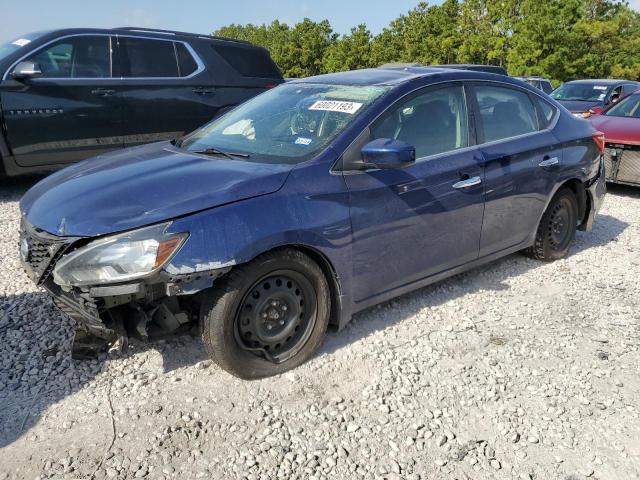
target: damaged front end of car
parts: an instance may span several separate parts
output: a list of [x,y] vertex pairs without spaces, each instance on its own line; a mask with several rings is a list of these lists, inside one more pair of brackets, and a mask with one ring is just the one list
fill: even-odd
[[50,293],[57,308],[77,322],[72,352],[74,359],[90,358],[116,344],[125,349],[130,337],[147,342],[190,331],[197,325],[200,313],[200,293],[212,286],[215,279],[228,272],[233,265],[202,265],[174,267],[168,264],[189,237],[187,232],[169,233],[170,222],[97,239],[77,237],[58,237],[34,227],[23,217],[20,234],[20,259],[25,270],[32,280]]

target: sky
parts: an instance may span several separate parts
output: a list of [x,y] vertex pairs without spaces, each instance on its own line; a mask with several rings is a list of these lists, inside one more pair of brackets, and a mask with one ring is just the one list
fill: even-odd
[[373,33],[378,33],[394,19],[417,5],[420,0],[179,0],[109,0],[105,2],[93,0],[0,0],[1,23],[0,42],[12,40],[25,33],[41,30],[69,27],[102,27],[131,26],[170,29],[207,34],[222,26],[232,23],[269,23],[275,19],[292,24],[307,17],[317,21],[327,18],[337,33],[348,33],[351,27],[365,22]]
[[[102,1],[92,0],[0,0],[1,23],[0,42],[14,40],[22,34],[34,31],[67,27],[101,27],[132,26],[171,29],[207,34],[222,26],[232,23],[269,23],[276,19],[291,24],[308,17],[316,21],[328,19],[337,33],[348,33],[351,27],[364,22],[374,34],[378,33],[394,19],[417,5],[420,0],[114,0]],[[630,6],[640,11],[640,0],[630,0]],[[436,0],[429,3],[442,3]]]

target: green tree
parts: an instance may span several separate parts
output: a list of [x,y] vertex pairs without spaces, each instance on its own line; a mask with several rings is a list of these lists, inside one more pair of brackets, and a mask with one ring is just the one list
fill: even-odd
[[354,27],[349,34],[341,36],[334,33],[328,21],[315,22],[307,19],[293,26],[276,21],[268,25],[230,25],[217,30],[217,35],[246,40],[267,48],[285,76],[299,77],[379,65],[390,62],[416,62],[421,64],[474,63],[503,65],[514,75],[538,75],[561,81],[577,78],[612,77],[640,79],[640,14],[631,9],[626,1],[616,0],[445,0],[439,5],[420,2],[413,9],[393,20],[379,35],[373,36],[364,24]]
[[276,63],[285,77],[302,77],[323,73],[323,60],[326,50],[335,43],[336,37],[328,21],[316,22],[305,18],[302,22],[298,23],[292,28],[287,25],[276,20],[268,25],[240,25],[234,24],[223,27],[214,32],[214,35],[248,41],[254,44],[262,46],[268,49]]
[[366,25],[362,24],[357,27],[352,28],[350,34],[343,36],[327,48],[323,62],[324,72],[335,72],[351,70],[375,66],[372,61],[372,36]]

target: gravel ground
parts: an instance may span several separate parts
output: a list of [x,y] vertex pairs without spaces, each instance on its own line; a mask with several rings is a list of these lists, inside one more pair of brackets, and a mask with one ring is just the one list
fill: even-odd
[[249,383],[231,377],[207,360],[199,339],[183,337],[149,346],[135,345],[124,357],[113,354],[92,362],[74,362],[69,357],[71,325],[20,270],[17,258],[18,200],[30,182],[13,180],[0,185],[0,479],[71,478],[370,479],[640,479],[640,409],[638,277],[640,273],[640,190],[612,187],[593,233],[579,233],[569,259],[547,265],[516,255],[361,313],[344,332],[330,332],[322,350],[312,361],[282,377]]

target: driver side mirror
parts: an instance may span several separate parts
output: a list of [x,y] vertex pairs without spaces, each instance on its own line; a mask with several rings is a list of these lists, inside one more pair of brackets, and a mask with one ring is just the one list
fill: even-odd
[[368,143],[362,148],[361,153],[364,164],[363,168],[389,169],[404,168],[414,163],[416,158],[416,152],[415,147],[405,142],[393,139],[384,138],[374,140]]
[[34,62],[30,61],[23,61],[19,63],[11,73],[11,77],[16,80],[24,80],[32,78],[37,78],[42,76],[42,72],[38,64]]

